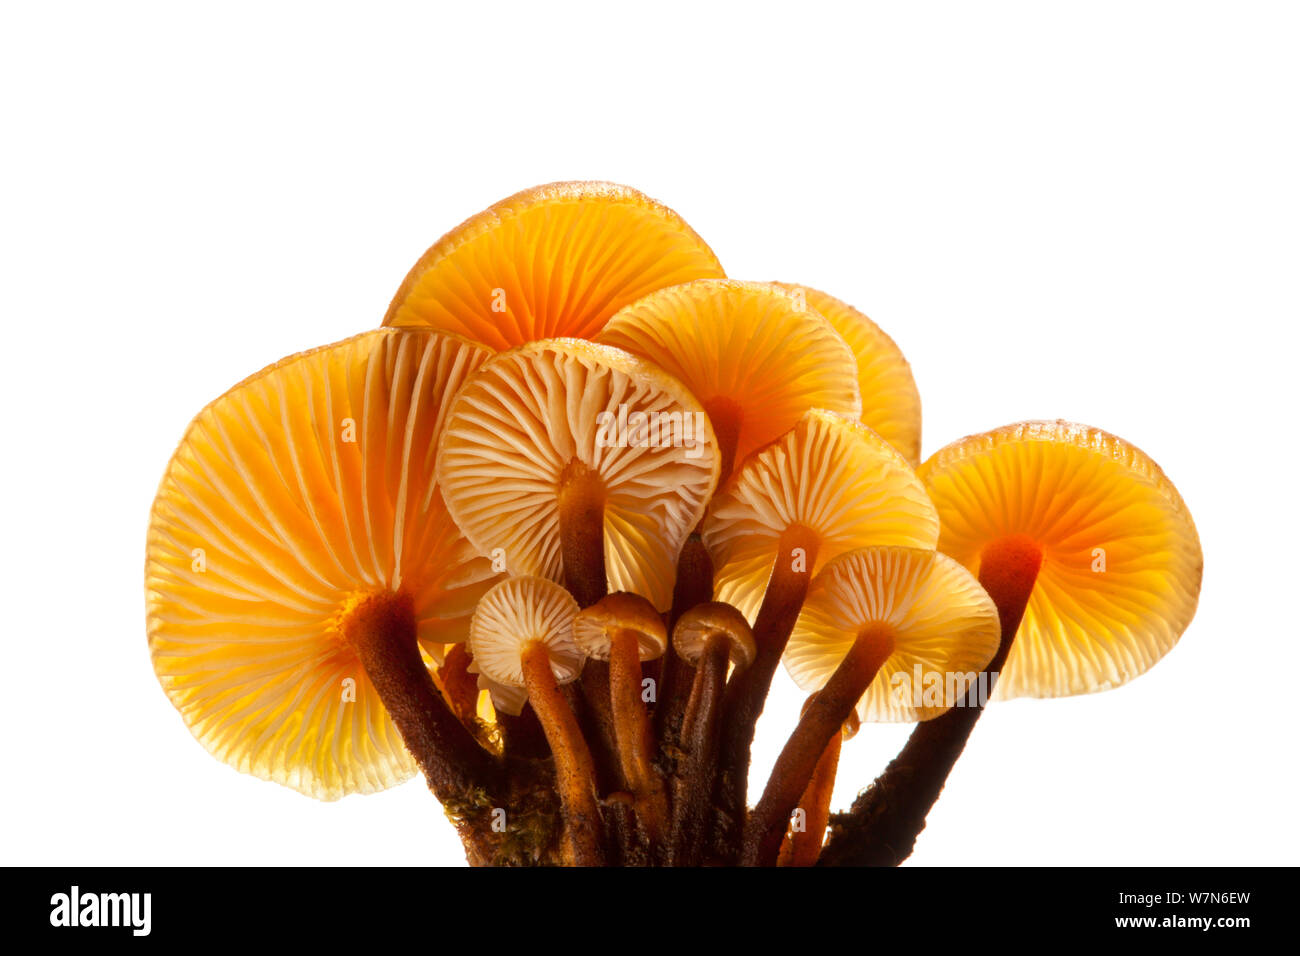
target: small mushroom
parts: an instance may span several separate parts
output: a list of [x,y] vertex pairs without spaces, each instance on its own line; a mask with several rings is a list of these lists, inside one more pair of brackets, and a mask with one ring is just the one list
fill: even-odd
[[[1193,618],[1201,584],[1202,554],[1194,521],[1176,488],[1149,457],[1126,441],[1092,427],[1058,421],[1019,423],[963,439],[937,452],[918,471],[943,521],[939,548],[976,573],[998,608],[1001,620],[1001,646],[987,669],[995,698],[1062,696],[1115,688],[1144,672],[1170,650]],[[892,866],[906,858],[986,702],[981,698],[920,726],[847,820],[856,837],[852,851],[829,844],[826,852],[839,861]]]
[[592,338],[618,309],[657,289],[700,278],[721,277],[724,272],[709,247],[676,213],[632,188],[601,182],[562,182],[524,190],[471,217],[432,246],[411,269],[391,302],[383,325],[432,328],[457,334],[498,350],[557,336]]
[[619,350],[570,338],[528,344],[487,360],[453,400],[438,455],[437,474],[451,514],[470,541],[484,554],[497,555],[511,572],[565,581],[582,607],[593,605],[611,589],[644,595],[657,609],[667,610],[671,602],[677,557],[683,542],[699,520],[717,483],[718,463],[711,430],[701,407],[681,384],[649,363]]
[[446,644],[465,638],[471,606],[490,585],[494,573],[451,522],[434,479],[433,456],[446,398],[489,353],[486,349],[429,331],[379,330],[279,361],[233,388],[198,413],[168,465],[151,512],[146,563],[149,650],[159,681],[195,737],[216,757],[244,771],[323,800],[384,789],[409,777],[418,764],[443,802],[492,774],[492,761],[445,705],[429,674]]
[[778,758],[766,788],[745,827],[742,862],[749,866],[774,864],[788,820],[833,735],[837,735],[856,709],[862,718],[902,713],[923,721],[947,711],[958,699],[899,702],[893,675],[922,672],[946,675],[978,673],[998,649],[999,623],[996,607],[972,575],[954,560],[933,550],[876,546],[847,553],[826,566],[811,585],[787,652],[788,666],[802,688],[818,690]]
[[794,295],[802,295],[809,306],[824,317],[848,345],[856,360],[862,408],[860,420],[897,449],[914,467],[920,461],[922,420],[920,396],[908,362],[894,340],[863,313],[833,296],[809,287],[784,283],[774,283]]
[[715,595],[752,617],[758,653],[754,665],[728,688],[723,747],[723,773],[730,782],[730,802],[737,813],[743,806],[743,797],[754,730],[791,629],[799,613],[809,581],[826,562],[847,551],[874,544],[933,549],[939,537],[939,520],[916,474],[900,453],[860,422],[822,410],[808,410],[782,439],[750,458],[711,506],[702,533],[715,567]]
[[558,687],[579,677],[585,658],[573,641],[573,623],[579,608],[567,591],[552,582],[537,577],[516,577],[501,582],[486,593],[473,613],[469,639],[470,649],[482,673],[499,684],[526,689],[528,698],[541,723],[553,755],[569,856],[575,865],[589,866],[602,865],[601,822],[593,758],[570,706]]
[[682,749],[685,753],[685,764],[679,779],[674,807],[674,831],[671,853],[672,866],[697,866],[703,848],[704,832],[715,780],[718,732],[724,689],[730,667],[742,672],[754,662],[756,648],[751,629],[745,617],[732,606],[719,602],[706,602],[683,613],[673,630],[673,645],[677,654],[694,667],[694,677],[682,726]]
[[703,279],[654,292],[615,314],[596,339],[646,358],[683,382],[703,404],[720,444],[720,488],[750,454],[789,431],[808,408],[817,407],[856,418],[861,412],[856,361],[848,346],[827,320],[799,299],[771,284],[715,279]]
[[608,595],[579,613],[573,622],[573,639],[578,648],[590,658],[609,662],[609,681],[613,727],[625,785],[635,796],[639,815],[643,821],[652,846],[659,843],[666,825],[667,805],[662,783],[651,765],[651,740],[646,708],[642,698],[642,661],[658,659],[668,646],[664,619],[646,599],[632,593],[618,592]]

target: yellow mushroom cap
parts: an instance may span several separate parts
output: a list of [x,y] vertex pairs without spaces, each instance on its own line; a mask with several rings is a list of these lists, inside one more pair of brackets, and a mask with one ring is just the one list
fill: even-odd
[[1201,588],[1202,554],[1194,521],[1176,489],[1150,457],[1123,440],[1094,428],[1060,421],[1019,423],[963,439],[937,452],[918,470],[943,521],[939,548],[978,574],[983,550],[990,544],[1015,537],[1028,539],[1042,551],[1042,563],[1025,614],[996,687],[996,698],[1065,696],[1114,688],[1143,673],[1172,648],[1193,617]]
[[640,660],[645,661],[659,658],[667,648],[667,632],[663,618],[650,602],[638,595],[625,592],[617,592],[608,595],[595,604],[580,611],[573,624],[573,637],[576,644],[586,656],[599,660],[609,660],[614,631],[622,629],[636,631]]
[[490,353],[486,349],[428,331],[379,330],[285,359],[246,380],[203,409],[190,426],[166,470],[151,512],[146,561],[147,626],[151,657],[162,686],[195,737],[215,756],[238,769],[324,800],[383,789],[409,777],[416,769],[343,631],[351,610],[375,595],[396,594],[412,608],[421,642],[430,659],[440,659],[443,645],[465,639],[471,607],[488,585],[492,570],[451,522],[435,483],[433,456],[447,398]]
[[591,338],[619,308],[657,289],[689,280],[725,275],[716,258],[704,241],[673,211],[631,188],[603,182],[561,182],[525,190],[470,218],[433,245],[410,270],[389,307],[383,325],[427,327],[448,331],[501,350],[536,340],[559,337]]
[[[1001,633],[996,607],[972,575],[951,558],[931,550],[891,547],[873,547],[845,553],[827,565],[813,580],[783,658],[788,671],[802,690],[821,690],[862,632],[869,628],[884,629],[893,640],[893,650],[857,705],[861,721],[924,721],[942,714],[966,694],[960,680],[974,680],[997,652]],[[942,688],[928,697],[924,694],[927,683]],[[948,675],[954,675],[950,697]],[[915,684],[917,674],[922,675],[920,687]]]
[[814,574],[829,561],[843,552],[870,545],[934,548],[939,536],[939,519],[917,475],[900,453],[860,422],[816,408],[805,413],[785,436],[749,460],[711,505],[701,533],[715,565],[715,596],[738,607],[753,622],[786,530],[798,526],[813,534],[819,545],[808,571]]
[[706,279],[656,291],[616,314],[597,339],[644,357],[682,381],[706,407],[721,438],[731,426],[722,422],[736,416],[734,465],[737,469],[748,456],[792,428],[806,409],[814,406],[857,418],[861,412],[855,357],[830,323],[802,300],[771,284]]
[[525,687],[522,663],[523,652],[531,643],[540,642],[546,646],[557,683],[563,684],[573,681],[580,675],[585,657],[572,638],[573,623],[579,609],[577,603],[563,587],[541,578],[525,576],[507,579],[495,585],[483,596],[474,612],[470,627],[469,646],[480,672],[491,681],[510,687]]
[[749,623],[737,609],[728,604],[720,602],[706,602],[692,608],[681,615],[673,630],[673,644],[676,652],[691,665],[697,664],[710,637],[720,634],[728,639],[730,659],[738,669],[747,668],[755,660],[757,649]]
[[717,481],[718,464],[713,435],[702,409],[682,384],[639,358],[618,350],[580,340],[561,339],[529,344],[492,358],[472,377],[453,402],[438,456],[438,475],[451,513],[470,541],[486,554],[498,553],[511,573],[562,579],[557,495],[577,466],[603,484],[605,565],[610,589],[641,594],[663,611],[671,604],[677,558],[683,543],[701,517]]
[[838,334],[846,341],[856,360],[862,409],[861,420],[894,447],[914,466],[920,461],[922,416],[920,396],[909,363],[893,339],[864,314],[842,301],[816,289],[793,284],[775,283],[795,296],[803,295],[808,305],[826,318]]

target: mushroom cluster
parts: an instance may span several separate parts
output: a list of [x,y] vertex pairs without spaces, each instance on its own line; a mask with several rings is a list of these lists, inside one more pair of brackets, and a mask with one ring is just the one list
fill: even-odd
[[[455,228],[422,256],[399,287],[379,329],[279,361],[238,384],[198,413],[167,467],[151,512],[146,560],[147,638],[156,676],[192,734],[222,762],[321,800],[381,790],[421,773],[477,865],[732,865],[895,864],[904,859],[989,699],[1080,694],[1113,688],[1143,673],[1174,646],[1196,611],[1202,563],[1196,528],[1177,490],[1142,451],[1098,429],[1061,422],[1023,422],[961,440],[920,463],[920,402],[907,360],[872,320],[834,297],[800,285],[727,279],[713,252],[677,214],[632,189],[605,183],[557,183],[516,194]],[[845,814],[829,809],[841,743],[869,720],[916,722],[906,747]],[[747,783],[755,727],[781,661],[809,698],[753,807]]]

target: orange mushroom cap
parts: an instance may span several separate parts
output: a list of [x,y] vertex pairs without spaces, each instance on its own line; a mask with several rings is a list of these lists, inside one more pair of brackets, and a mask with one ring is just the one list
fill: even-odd
[[861,420],[894,447],[915,467],[920,461],[922,416],[920,396],[908,362],[894,340],[864,314],[841,300],[810,287],[784,283],[773,283],[797,296],[802,294],[810,306],[825,318],[849,346],[856,360],[862,409]]
[[490,353],[481,347],[428,331],[379,330],[285,359],[242,382],[199,412],[166,469],[151,512],[146,563],[147,628],[151,658],[164,689],[195,737],[215,756],[236,768],[324,800],[386,788],[411,776],[416,768],[343,632],[352,610],[374,595],[396,595],[408,602],[429,660],[440,660],[442,645],[465,639],[471,608],[490,583],[491,569],[451,522],[435,483],[433,456],[447,398]]
[[639,595],[616,591],[593,605],[580,611],[573,624],[573,639],[582,652],[593,659],[609,661],[614,632],[618,630],[629,630],[636,634],[639,661],[658,659],[667,649],[668,638],[663,618],[650,602]]
[[757,613],[775,560],[781,552],[781,536],[790,528],[802,528],[819,543],[808,569],[813,575],[840,553],[873,544],[933,548],[939,537],[939,519],[917,475],[898,451],[858,421],[815,408],[805,413],[785,436],[750,459],[710,507],[701,533],[715,564],[715,592],[718,599],[734,605],[752,621]]
[[856,418],[861,414],[856,360],[845,342],[826,319],[800,299],[772,284],[706,279],[657,291],[617,313],[598,336],[598,341],[639,354],[682,381],[703,404],[723,445],[735,448],[731,463],[737,470],[746,458],[793,427],[807,409],[815,406]]
[[439,451],[437,469],[450,511],[471,542],[486,554],[499,553],[511,573],[562,579],[557,496],[579,471],[582,480],[598,483],[603,496],[605,567],[610,590],[642,594],[662,611],[671,604],[677,554],[702,514],[717,482],[718,464],[712,432],[700,406],[681,384],[647,362],[619,350],[579,340],[559,339],[529,344],[489,359],[454,399]]
[[1023,619],[995,690],[995,698],[1065,696],[1114,688],[1143,673],[1172,648],[1193,617],[1198,600],[1203,560],[1195,524],[1179,493],[1153,460],[1132,445],[1099,429],[1060,421],[1019,423],[963,439],[938,451],[918,470],[943,522],[939,548],[978,574],[986,548],[1032,547],[1041,552],[1041,564]]
[[[995,604],[966,569],[947,556],[931,550],[891,547],[873,547],[847,552],[828,564],[811,584],[783,658],[790,675],[803,690],[815,691],[824,686],[861,633],[870,628],[886,632],[894,647],[856,706],[860,720],[889,721],[924,721],[940,715],[965,696],[965,684],[956,681],[975,680],[999,648],[1000,626]],[[911,687],[916,674],[936,675],[943,687],[942,697],[923,695],[924,687]],[[949,674],[954,696],[948,697]]]
[[542,339],[561,337],[592,338],[618,309],[659,288],[695,279],[725,275],[715,256],[701,238],[672,210],[628,187],[602,182],[559,182],[522,191],[470,218],[433,245],[410,270],[390,305],[383,325],[429,327],[455,333],[499,350]]
[[748,667],[758,654],[749,622],[737,609],[723,602],[706,602],[687,610],[676,622],[672,637],[674,649],[692,667],[698,664],[710,638],[719,634],[727,639],[729,661],[741,670]]

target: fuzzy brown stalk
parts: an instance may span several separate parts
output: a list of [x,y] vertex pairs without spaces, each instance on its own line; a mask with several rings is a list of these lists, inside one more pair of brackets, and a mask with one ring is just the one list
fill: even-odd
[[801,527],[793,526],[781,535],[777,556],[753,630],[757,653],[754,663],[728,687],[722,729],[720,779],[717,793],[722,826],[733,846],[738,845],[739,835],[735,832],[743,823],[751,749],[758,720],[762,713],[773,678],[803,604],[818,549],[817,536]]
[[606,862],[602,844],[602,819],[597,799],[595,769],[591,755],[573,712],[561,692],[551,666],[549,653],[543,644],[536,642],[524,650],[522,657],[523,670],[530,702],[536,711],[551,747],[555,762],[556,786],[560,796],[566,847],[572,864],[579,866],[600,866]]
[[709,637],[698,664],[682,727],[682,747],[685,753],[683,769],[677,781],[673,811],[673,832],[669,857],[669,866],[697,866],[705,847],[705,829],[708,823],[716,778],[719,726],[730,655],[729,638],[718,632]]

